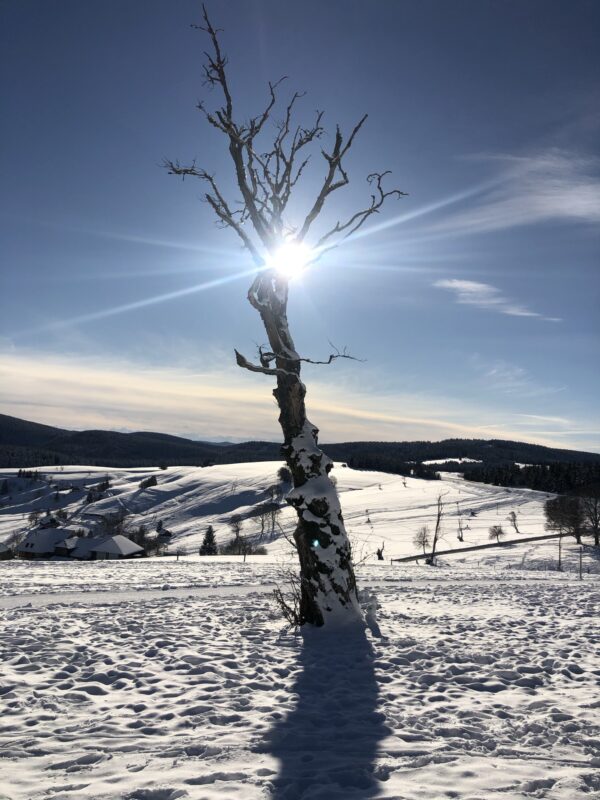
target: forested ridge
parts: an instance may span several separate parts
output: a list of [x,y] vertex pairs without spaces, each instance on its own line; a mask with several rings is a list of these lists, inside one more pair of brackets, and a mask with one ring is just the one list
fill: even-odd
[[[585,465],[600,465],[600,454],[566,450],[515,441],[470,439],[449,439],[437,442],[424,441],[402,442],[353,442],[326,444],[322,446],[327,455],[356,469],[372,470],[433,479],[438,471],[459,471],[472,480],[511,486],[527,486],[548,491],[561,491],[553,487],[580,480],[572,475],[582,473]],[[254,441],[221,444],[152,432],[127,433],[101,430],[73,431],[39,424],[6,415],[0,415],[0,467],[28,468],[52,465],[73,464],[125,467],[140,466],[206,466],[218,464],[281,459],[279,443],[274,442]],[[516,467],[514,463],[544,465],[560,465],[560,468]],[[443,460],[469,458],[483,463],[463,464]],[[440,464],[426,465],[421,462],[440,460]]]

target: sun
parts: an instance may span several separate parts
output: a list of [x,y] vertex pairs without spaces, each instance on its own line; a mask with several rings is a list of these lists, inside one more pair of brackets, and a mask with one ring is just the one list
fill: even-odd
[[302,274],[312,259],[313,255],[309,247],[303,243],[291,240],[285,242],[272,254],[267,258],[266,263],[267,267],[273,269],[282,276],[288,279],[296,278]]

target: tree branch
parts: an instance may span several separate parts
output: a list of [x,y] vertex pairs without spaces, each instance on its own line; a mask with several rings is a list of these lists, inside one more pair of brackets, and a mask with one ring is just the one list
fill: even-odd
[[235,350],[236,362],[238,366],[247,370],[273,376],[284,375],[292,376],[297,378],[298,374],[279,368],[272,368],[265,366],[255,364],[251,362],[236,349]]
[[[260,141],[263,137],[267,124],[273,117],[279,98],[279,88],[286,77],[268,83],[268,97],[262,111],[246,120],[234,120],[234,104],[227,76],[228,61],[219,42],[220,29],[214,27],[203,4],[201,24],[191,26],[208,34],[212,46],[205,52],[204,81],[210,88],[219,87],[224,103],[214,111],[207,110],[202,101],[197,104],[211,126],[227,137],[237,185],[241,196],[239,208],[230,208],[212,175],[192,164],[189,168],[165,159],[165,164],[170,174],[197,177],[209,183],[210,189],[204,196],[221,224],[232,228],[259,267],[265,266],[267,254],[272,253],[289,236],[302,243],[322,211],[329,195],[349,184],[349,177],[343,162],[367,119],[366,114],[361,117],[346,137],[336,125],[333,147],[320,151],[328,167],[313,202],[300,225],[291,224],[285,217],[291,196],[303,175],[310,159],[309,146],[324,135],[323,112],[317,110],[311,124],[305,127],[294,123],[298,101],[304,96],[304,92],[295,91],[286,103],[281,120],[275,122],[275,130],[265,150],[261,149]],[[387,172],[369,174],[367,180],[374,188],[369,205],[353,214],[345,221],[340,220],[317,241],[315,261],[332,247],[358,230],[372,214],[378,213],[386,200],[393,196],[400,197],[406,194],[397,189],[385,191],[381,182]]]
[[[355,137],[369,115],[365,114],[354,128],[345,145],[339,126],[336,127],[336,134],[334,146],[331,153],[322,152],[323,156],[330,165],[322,187],[297,236],[298,241],[303,241],[312,224],[320,213],[327,197],[332,193],[349,182],[347,174],[343,169],[341,161],[343,157],[351,147]],[[336,175],[339,170],[341,178],[335,182]]]
[[357,212],[344,223],[338,221],[335,226],[318,240],[316,249],[320,248],[329,238],[350,228],[342,238],[346,238],[353,234],[361,227],[368,217],[379,212],[380,208],[388,197],[395,196],[399,199],[407,194],[397,189],[385,191],[382,186],[382,179],[391,172],[389,170],[382,173],[372,173],[367,178],[367,182],[371,185],[375,180],[376,184],[375,187],[376,193],[371,195],[371,203],[369,207]]
[[364,363],[365,359],[360,359],[349,354],[346,347],[341,351],[330,342],[331,347],[336,351],[330,354],[327,360],[314,360],[309,358],[297,356],[289,356],[275,353],[270,351],[266,351],[262,345],[258,347],[259,359],[263,368],[268,369],[271,362],[278,359],[292,363],[297,363],[301,362],[316,365],[329,365],[335,360],[340,358],[352,360]]
[[213,194],[206,193],[205,198],[219,219],[234,230],[238,235],[258,266],[263,265],[263,259],[248,235],[241,226],[244,220],[244,211],[240,220],[234,218],[239,212],[231,210],[220,190],[213,176],[205,170],[196,167],[194,161],[190,167],[181,166],[178,161],[163,159],[163,166],[169,174],[180,175],[184,181],[186,176],[196,177],[206,182],[211,186]]

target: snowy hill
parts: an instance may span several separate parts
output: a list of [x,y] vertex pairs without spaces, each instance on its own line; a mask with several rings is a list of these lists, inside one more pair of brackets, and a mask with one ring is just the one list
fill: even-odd
[[[270,498],[281,461],[211,467],[125,470],[79,467],[53,468],[33,477],[1,472],[0,540],[28,527],[31,511],[62,510],[66,525],[93,527],[99,518],[125,508],[131,526],[162,524],[173,532],[172,552],[181,547],[195,555],[119,561],[0,561],[0,650],[3,723],[0,727],[0,796],[16,800],[218,800],[223,797],[263,800],[433,799],[562,800],[598,796],[600,755],[597,690],[599,676],[597,619],[599,576],[593,547],[584,548],[584,581],[573,572],[580,549],[568,540],[562,545],[566,572],[542,571],[556,563],[557,542],[533,542],[444,558],[441,568],[376,561],[374,552],[384,541],[386,558],[414,553],[413,535],[423,523],[431,525],[440,491],[445,505],[443,548],[462,546],[455,536],[461,519],[465,545],[487,543],[489,526],[502,524],[509,540],[517,535],[506,518],[514,510],[521,536],[543,534],[543,493],[467,483],[454,474],[433,482],[335,466],[334,472],[354,550],[362,602],[377,619],[365,635],[339,636],[327,629],[299,634],[285,629],[271,592],[293,560],[284,534],[292,532],[295,514],[286,508],[264,556],[201,557],[196,553],[206,525],[212,524],[221,543],[229,538],[231,515],[242,515],[246,535],[258,536],[257,505]],[[106,482],[103,498],[87,503],[88,490]],[[158,484],[141,490],[139,483],[154,475]]]
[[[6,415],[0,413],[0,467],[28,467],[59,464],[111,465],[117,467],[172,465],[199,465],[264,461],[279,458],[281,446],[276,442],[252,441],[234,443],[192,440],[168,434],[152,432],[122,432],[106,430],[77,431],[55,428]],[[356,468],[381,470],[397,473],[408,463],[447,464],[446,469],[459,470],[465,465],[484,464],[497,466],[514,463],[539,464],[574,462],[591,464],[600,462],[600,454],[554,448],[523,442],[492,439],[449,439],[440,441],[373,442],[365,441],[322,444],[324,450],[333,460],[347,462]]]
[[[91,528],[105,517],[125,511],[127,528],[143,526],[154,532],[159,521],[172,534],[169,549],[197,555],[207,525],[213,525],[220,545],[233,537],[229,525],[233,514],[243,517],[243,534],[265,545],[271,558],[284,556],[291,552],[287,539],[293,532],[296,514],[282,499],[287,487],[276,478],[282,462],[270,461],[196,468],[190,467],[115,469],[70,466],[43,469],[37,479],[18,478],[15,470],[0,471],[0,486],[4,480],[9,490],[2,498],[0,513],[0,541],[5,541],[12,533],[28,530],[31,511],[64,510],[66,524]],[[412,540],[422,524],[433,528],[438,495],[444,503],[443,537],[437,549],[446,550],[488,543],[490,526],[502,525],[506,540],[545,534],[543,507],[549,495],[525,489],[510,489],[467,482],[454,473],[444,474],[441,481],[428,481],[368,471],[358,471],[337,463],[332,474],[336,479],[346,524],[358,561],[374,562],[376,549],[384,543],[385,560],[419,553]],[[557,554],[556,541],[525,543],[497,550],[480,551],[446,559],[450,567],[461,559],[471,561],[518,563],[541,567],[554,564]],[[267,525],[261,539],[258,507],[274,498],[281,511],[274,531]],[[89,490],[108,477],[109,487],[95,502],[86,502]],[[575,541],[564,540],[564,557],[574,563],[576,552]],[[598,564],[590,548],[586,548],[586,569],[597,570]],[[158,485],[141,490],[140,482],[154,475]],[[515,511],[518,532],[510,525],[508,514]],[[458,540],[459,525],[463,531],[463,543]]]

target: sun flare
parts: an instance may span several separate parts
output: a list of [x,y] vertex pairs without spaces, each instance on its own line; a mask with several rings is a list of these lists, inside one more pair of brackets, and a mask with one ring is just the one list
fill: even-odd
[[294,241],[288,241],[283,244],[272,254],[268,258],[266,262],[267,266],[286,278],[291,279],[296,278],[304,272],[313,257],[310,248],[303,243]]

